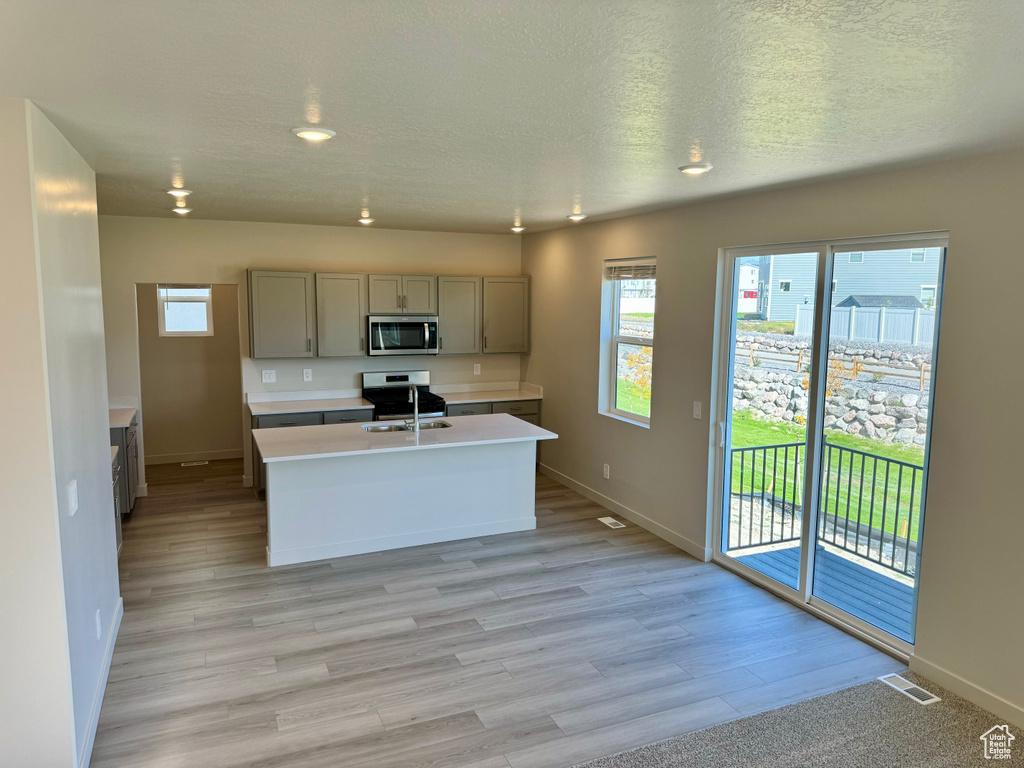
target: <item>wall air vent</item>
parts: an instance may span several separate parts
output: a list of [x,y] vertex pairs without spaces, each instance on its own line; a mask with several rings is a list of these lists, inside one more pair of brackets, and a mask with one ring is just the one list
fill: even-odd
[[597,519],[608,527],[617,529],[626,527],[624,524],[612,517],[601,517]]

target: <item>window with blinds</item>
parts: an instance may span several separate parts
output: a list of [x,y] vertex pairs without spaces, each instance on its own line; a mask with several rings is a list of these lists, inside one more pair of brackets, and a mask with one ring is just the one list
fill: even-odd
[[610,350],[608,370],[603,374],[610,377],[609,410],[614,414],[649,424],[652,383],[656,290],[656,260],[652,258],[608,261],[603,266],[611,308]]

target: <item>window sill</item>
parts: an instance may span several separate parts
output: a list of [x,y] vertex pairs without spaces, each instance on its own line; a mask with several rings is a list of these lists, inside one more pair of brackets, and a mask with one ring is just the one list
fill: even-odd
[[630,417],[623,414],[607,411],[599,411],[599,415],[647,429],[650,429],[650,425],[649,421],[645,421]]

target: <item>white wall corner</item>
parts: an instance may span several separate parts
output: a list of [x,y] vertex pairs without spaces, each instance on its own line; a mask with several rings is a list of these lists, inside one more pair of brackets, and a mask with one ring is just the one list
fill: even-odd
[[611,511],[621,516],[679,548],[688,554],[704,562],[710,561],[711,550],[632,509],[569,477],[545,464],[541,464],[539,469],[542,473]]
[[1012,702],[934,663],[915,654],[910,657],[909,669],[987,710],[1001,718],[1020,728],[1024,728],[1024,704]]

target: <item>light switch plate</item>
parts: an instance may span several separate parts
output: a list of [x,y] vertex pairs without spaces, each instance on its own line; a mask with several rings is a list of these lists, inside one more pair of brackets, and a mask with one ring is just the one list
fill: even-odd
[[610,467],[608,464],[604,464],[603,467],[603,476],[605,480],[610,479]]
[[302,372],[303,374],[303,382],[311,382],[313,379],[313,374],[312,369],[308,368],[304,368]]
[[480,375],[481,371],[481,365],[479,364],[474,364],[474,375]]
[[702,418],[702,405],[701,401],[693,401],[693,418],[698,420]]
[[262,370],[262,383],[276,383],[276,370],[272,369],[267,370]]
[[67,486],[67,491],[69,516],[74,516],[78,509],[79,505],[77,483],[77,479],[72,479]]

